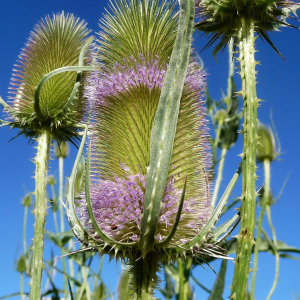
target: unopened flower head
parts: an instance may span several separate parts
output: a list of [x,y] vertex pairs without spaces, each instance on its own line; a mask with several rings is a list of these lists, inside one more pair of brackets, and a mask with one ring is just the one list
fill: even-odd
[[[31,137],[35,137],[43,129],[51,129],[53,138],[59,140],[71,139],[76,133],[76,127],[85,113],[86,105],[79,88],[75,91],[74,86],[78,77],[76,72],[61,72],[50,78],[45,80],[41,87],[40,85],[45,75],[58,68],[78,65],[80,53],[86,42],[89,31],[86,27],[86,23],[76,18],[71,14],[66,14],[62,13],[51,16],[47,16],[38,23],[30,34],[29,38],[19,57],[18,63],[15,67],[10,87],[11,99],[10,107],[5,107],[8,114],[7,122],[9,126],[19,128],[21,132]],[[72,92],[76,94],[71,97]]]
[[265,160],[273,161],[279,154],[276,148],[276,143],[274,135],[273,130],[269,127],[264,126],[262,123],[259,123],[257,130],[258,140],[256,151],[256,155],[257,159],[259,162],[263,162]]

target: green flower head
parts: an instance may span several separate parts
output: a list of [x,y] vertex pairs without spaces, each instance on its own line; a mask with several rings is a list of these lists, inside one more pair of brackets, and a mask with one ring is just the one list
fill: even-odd
[[86,23],[71,15],[63,12],[51,16],[47,16],[36,25],[22,51],[16,64],[10,86],[10,105],[6,104],[4,108],[8,115],[7,121],[3,123],[12,127],[21,129],[21,132],[31,137],[37,136],[41,130],[50,128],[52,133],[53,138],[59,140],[70,139],[77,134],[75,128],[81,120],[86,110],[86,104],[83,98],[79,84],[82,75],[75,72],[52,72],[56,69],[68,66],[75,66],[82,65],[84,60],[83,56],[88,47],[87,38],[89,31],[86,27]]
[[257,130],[258,140],[256,151],[256,155],[257,159],[259,162],[263,162],[265,160],[273,161],[274,160],[278,157],[279,153],[279,152],[276,148],[276,143],[273,131],[271,128],[272,127],[268,127],[264,126],[261,122],[260,124],[259,122]]

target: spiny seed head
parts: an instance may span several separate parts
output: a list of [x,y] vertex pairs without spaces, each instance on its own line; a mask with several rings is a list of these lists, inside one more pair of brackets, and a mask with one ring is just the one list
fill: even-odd
[[51,16],[47,16],[36,25],[22,51],[16,64],[10,86],[11,102],[11,110],[9,110],[8,120],[10,126],[20,128],[22,132],[31,137],[35,137],[44,128],[51,129],[53,137],[58,140],[71,139],[76,133],[75,127],[82,118],[85,112],[86,104],[80,92],[81,88],[74,99],[72,103],[69,104],[67,112],[62,113],[69,99],[75,83],[77,75],[76,72],[63,72],[52,77],[45,82],[40,92],[39,100],[40,116],[37,113],[34,105],[36,89],[43,77],[50,72],[58,68],[66,66],[74,66],[78,65],[80,51],[85,43],[89,31],[86,27],[86,23],[71,15],[63,12]]
[[[91,183],[90,190],[92,207],[97,224],[104,233],[114,240],[120,242],[134,242],[141,238],[141,220],[144,209],[144,201],[146,186],[146,177],[150,159],[151,133],[163,83],[176,36],[177,21],[172,10],[163,2],[160,8],[158,0],[138,2],[130,0],[130,7],[125,0],[119,0],[112,10],[113,14],[106,15],[101,22],[102,31],[99,35],[100,42],[95,60],[104,64],[101,73],[92,74],[86,78],[85,95],[93,105],[90,140],[91,144]],[[205,107],[202,97],[206,76],[198,64],[191,59],[182,94],[171,162],[155,236],[156,243],[164,240],[170,233],[175,220],[184,185],[187,179],[185,199],[181,216],[176,232],[168,246],[171,248],[189,241],[199,233],[210,217],[211,156]],[[93,236],[95,231],[90,221],[84,192],[77,199],[77,213],[84,228]],[[94,239],[99,246],[105,244],[98,236]]]
[[56,184],[56,180],[55,180],[54,176],[50,175],[52,176],[49,176],[47,181],[48,185],[53,186]]
[[199,22],[196,24],[196,28],[210,35],[210,40],[206,47],[218,40],[220,40],[214,51],[215,54],[226,46],[231,38],[233,37],[236,43],[239,39],[242,26],[242,20],[244,19],[252,21],[257,34],[271,45],[275,51],[279,53],[278,51],[271,41],[268,35],[268,32],[278,30],[278,28],[283,26],[288,27],[296,27],[287,22],[287,18],[298,19],[296,15],[296,11],[299,7],[299,1],[279,0],[202,0],[200,1],[196,1],[196,14],[199,18]]
[[258,141],[256,150],[256,154],[257,160],[260,162],[264,162],[262,161],[266,160],[272,161],[279,155],[276,149],[276,143],[273,131],[272,131],[271,127],[267,127],[265,126],[261,123],[259,123],[257,129]]

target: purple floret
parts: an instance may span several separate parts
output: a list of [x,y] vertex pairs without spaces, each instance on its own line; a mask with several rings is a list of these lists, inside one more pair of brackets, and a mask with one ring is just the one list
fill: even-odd
[[[140,236],[141,222],[143,211],[144,197],[144,193],[146,185],[146,176],[138,174],[136,175],[128,175],[125,180],[115,176],[114,181],[105,180],[101,180],[94,182],[91,188],[91,200],[94,213],[98,224],[102,231],[114,239],[120,241],[134,241],[138,240]],[[185,199],[180,221],[177,232],[174,238],[174,243],[179,242],[183,237],[188,238],[199,232],[206,222],[210,213],[210,203],[208,199],[200,205],[196,203],[193,199]],[[162,207],[157,230],[156,240],[159,241],[166,237],[171,230],[175,221],[182,192],[175,187],[176,180],[173,176],[165,188],[165,194],[162,203]],[[89,217],[84,194],[80,195],[78,214],[82,223],[91,234],[95,232],[91,224],[89,224]]]
[[[143,85],[150,89],[155,87],[162,88],[163,83],[168,65],[166,65],[164,69],[159,68],[158,60],[152,60],[152,63],[139,64],[133,68],[130,68],[126,66],[115,65],[113,70],[106,70],[104,67],[102,73],[95,73],[88,77],[88,87],[85,92],[85,96],[93,102],[94,100],[98,104],[103,105],[105,102],[105,98],[114,95],[118,93],[127,91],[141,85]],[[194,63],[189,66],[186,78],[185,85],[191,88],[194,93],[201,93],[206,78],[206,74],[203,70],[199,69],[199,64]]]

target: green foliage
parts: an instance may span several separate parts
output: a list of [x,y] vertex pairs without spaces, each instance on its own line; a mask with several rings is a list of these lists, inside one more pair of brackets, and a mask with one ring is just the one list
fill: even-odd
[[221,266],[220,270],[217,277],[212,290],[208,299],[209,300],[221,300],[222,298],[223,293],[225,285],[225,278],[227,266],[227,260],[223,260]]

